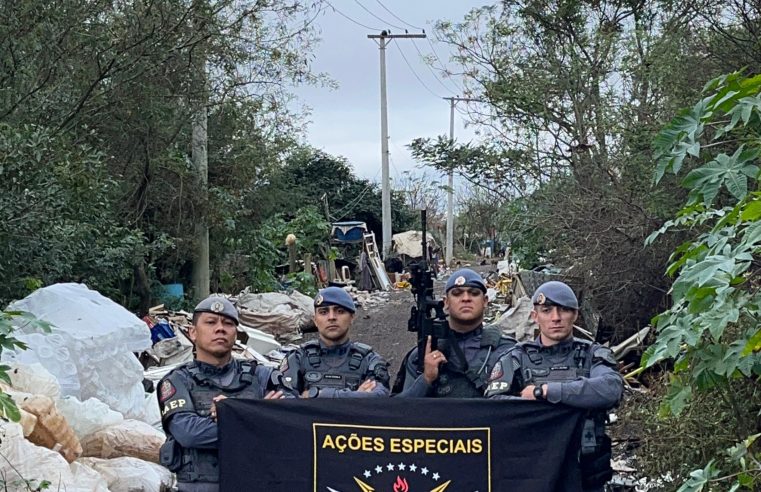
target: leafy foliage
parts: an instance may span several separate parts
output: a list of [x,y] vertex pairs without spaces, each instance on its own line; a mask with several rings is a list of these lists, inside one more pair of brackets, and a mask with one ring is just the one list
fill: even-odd
[[142,238],[140,232],[116,226],[117,219],[112,198],[117,183],[107,176],[102,155],[85,145],[72,145],[65,136],[55,136],[46,129],[29,125],[18,127],[0,123],[0,261],[0,272],[7,280],[0,288],[0,302],[22,297],[42,284],[58,281],[82,281],[113,295],[121,281],[131,275],[131,266],[142,250]]
[[[36,327],[45,332],[50,332],[51,325],[44,321],[38,319],[29,313],[18,311],[9,311],[5,310],[0,312],[0,355],[5,350],[14,350],[18,349],[25,350],[28,346],[13,336],[14,329],[14,320],[32,324]],[[8,419],[15,422],[19,421],[21,417],[19,410],[14,401],[10,396],[0,391],[0,417]],[[0,363],[0,381],[9,385],[11,384],[11,380],[8,374],[9,366]]]
[[[735,397],[729,389],[731,380],[746,380],[751,386],[761,373],[761,329],[757,321],[761,315],[758,256],[761,245],[761,194],[758,190],[759,168],[756,164],[761,148],[761,76],[749,77],[736,72],[711,80],[704,89],[705,97],[691,108],[682,112],[665,127],[655,140],[657,164],[655,179],[660,182],[666,173],[679,174],[685,167],[690,169],[680,183],[689,190],[686,203],[677,216],[648,238],[648,245],[665,233],[678,228],[691,230],[695,236],[675,249],[668,270],[669,274],[676,277],[671,290],[672,303],[669,309],[654,318],[659,337],[644,355],[642,364],[648,367],[667,359],[675,360],[671,389],[662,404],[662,412],[678,415],[690,404],[691,397],[697,392],[712,392],[732,402]],[[720,473],[712,461],[702,470],[695,471],[680,491],[703,491]],[[761,470],[751,450],[747,452],[755,465],[732,477],[736,487],[761,483]],[[750,430],[739,415],[735,423],[737,435],[742,435]],[[750,402],[734,401],[735,406],[746,405]],[[757,394],[752,404],[759,404]]]

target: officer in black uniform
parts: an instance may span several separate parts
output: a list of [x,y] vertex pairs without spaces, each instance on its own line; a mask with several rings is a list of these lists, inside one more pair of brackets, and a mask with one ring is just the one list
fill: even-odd
[[481,275],[469,269],[460,269],[451,275],[445,286],[444,308],[448,313],[448,321],[450,332],[448,339],[438,339],[438,350],[432,350],[429,338],[424,357],[424,369],[421,375],[418,369],[418,349],[414,347],[405,357],[394,387],[400,397],[483,398],[490,372],[497,360],[516,344],[515,340],[502,334],[497,326],[483,326],[483,317],[488,301],[486,294],[487,289]]
[[278,370],[259,365],[252,361],[240,361],[232,358],[232,349],[236,339],[238,320],[238,310],[225,297],[211,296],[196,306],[189,335],[195,346],[195,360],[172,371],[161,380],[158,386],[158,398],[163,427],[168,437],[161,450],[161,464],[177,474],[179,492],[217,492],[219,479],[217,443],[216,402],[227,397],[233,398],[276,399],[285,396],[296,397],[282,382],[282,376]]
[[584,491],[602,491],[605,483],[613,476],[610,465],[611,443],[604,431],[607,410],[618,404],[623,393],[623,380],[617,370],[617,363],[610,349],[599,344],[573,337],[573,325],[578,317],[578,300],[569,286],[562,282],[552,281],[542,284],[531,297],[534,305],[531,316],[538,326],[541,334],[534,341],[520,343],[499,361],[492,372],[486,394],[489,398],[502,399],[518,398],[545,401],[555,404],[560,403],[589,411],[582,434],[580,461]]
[[329,287],[319,291],[314,301],[315,313],[314,319],[319,335],[317,340],[309,341],[290,353],[280,366],[286,383],[296,390],[305,398],[341,398],[384,397],[389,395],[389,382],[388,365],[384,358],[367,345],[349,340],[349,331],[356,309],[353,299],[344,289],[337,287]]

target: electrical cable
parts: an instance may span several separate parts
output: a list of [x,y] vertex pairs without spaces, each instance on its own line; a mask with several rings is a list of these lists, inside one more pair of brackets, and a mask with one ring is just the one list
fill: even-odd
[[[443,71],[448,72],[447,68],[438,55],[434,45],[431,41],[430,37],[426,35],[426,39],[430,46],[433,54],[435,58],[439,64],[439,69]],[[462,93],[463,91],[461,86],[453,79],[450,79],[457,89],[456,93]]]
[[381,18],[375,14],[357,0],[354,0],[361,8],[367,12],[372,16],[378,20],[388,25],[393,28],[402,30],[405,28],[390,23],[387,21]]
[[422,86],[430,93],[435,97],[441,99],[442,97],[437,94],[428,87],[422,80],[418,75],[404,54],[400,47],[398,43],[395,43],[398,50],[408,67],[412,72],[415,77]]
[[380,0],[376,0],[377,3],[385,10],[396,19],[403,23],[404,24],[414,29],[421,30],[419,31],[424,31],[424,29],[420,27],[418,27],[408,23],[396,15],[383,4]]
[[448,92],[453,94],[457,94],[457,90],[453,91],[450,87],[446,86],[433,69],[430,64],[425,61],[425,57],[417,45],[417,44],[413,38],[413,45],[417,51],[419,55],[424,62],[426,66],[440,85]]
[[336,8],[331,4],[329,0],[325,0],[326,2],[334,11],[348,20],[366,29],[373,31],[381,31],[384,29],[380,29],[368,26],[357,21],[342,12]]

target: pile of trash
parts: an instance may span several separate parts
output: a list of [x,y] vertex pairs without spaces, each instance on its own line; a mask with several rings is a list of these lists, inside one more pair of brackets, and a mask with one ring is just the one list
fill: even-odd
[[44,481],[50,482],[50,490],[85,491],[161,491],[173,485],[173,475],[159,464],[159,449],[166,436],[155,427],[160,419],[155,393],[146,393],[143,386],[143,368],[134,354],[152,347],[150,331],[144,322],[119,305],[81,284],[58,284],[35,291],[28,297],[9,306],[8,310],[28,312],[53,326],[48,334],[36,323],[26,320],[16,326],[16,337],[27,344],[28,350],[5,350],[1,359],[9,368],[10,384],[0,383],[0,389],[13,399],[20,411],[19,423],[0,421],[0,452],[4,456],[0,470],[7,486],[32,489]]
[[[0,451],[7,458],[0,467],[7,484],[37,484],[49,480],[53,489],[81,491],[160,491],[172,486],[174,476],[159,464],[159,449],[165,440],[154,384],[174,368],[193,359],[193,345],[188,334],[192,321],[191,312],[166,310],[163,305],[153,307],[144,318],[140,319],[116,303],[81,284],[67,283],[45,287],[8,306],[7,310],[28,312],[51,327],[49,333],[37,322],[18,317],[14,335],[27,346],[27,350],[4,350],[1,361],[10,367],[11,384],[0,384],[0,389],[14,400],[20,411],[20,423],[0,422]],[[245,291],[230,299],[238,306],[241,321],[233,356],[273,366],[279,364],[287,351],[283,344],[300,338],[302,329],[313,321],[313,300],[299,292],[255,294]]]

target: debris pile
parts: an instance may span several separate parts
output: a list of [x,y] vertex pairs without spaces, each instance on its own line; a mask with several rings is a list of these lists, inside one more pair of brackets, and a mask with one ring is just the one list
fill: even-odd
[[[173,475],[158,464],[158,451],[166,436],[153,426],[160,420],[155,393],[146,394],[143,385],[143,368],[134,353],[151,348],[151,333],[147,324],[119,305],[81,284],[57,284],[36,291],[28,297],[9,306],[9,310],[30,312],[37,319],[50,324],[50,333],[45,332],[39,325],[22,318],[16,329],[17,338],[29,345],[27,350],[3,350],[2,359],[9,369],[10,384],[0,383],[0,389],[13,399],[20,411],[20,423],[0,422],[0,452],[5,458],[0,465],[0,471],[7,486],[27,489],[29,483],[36,487],[44,480],[51,482],[50,490],[85,491],[160,491],[172,487]],[[125,466],[132,470],[133,479],[125,480]]]

